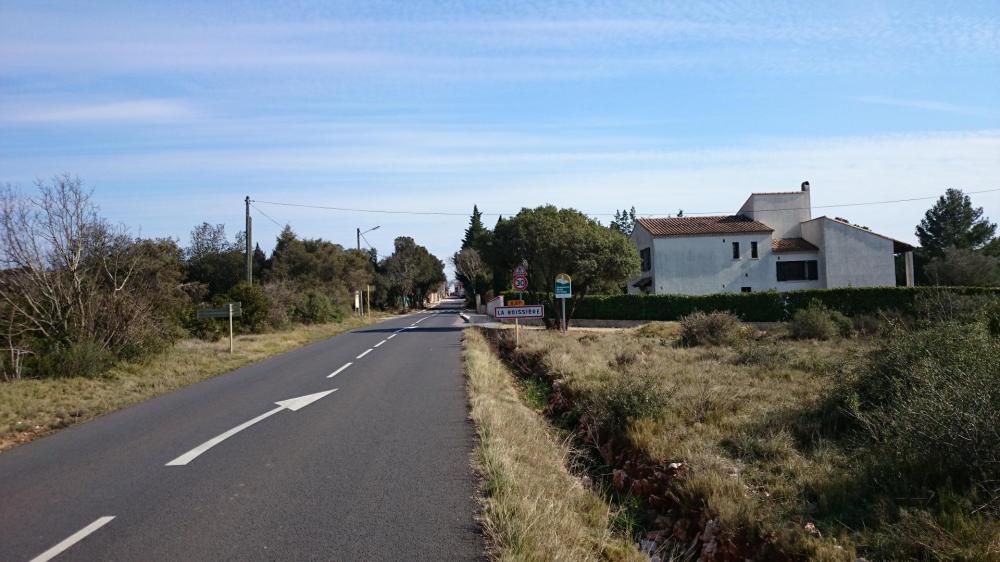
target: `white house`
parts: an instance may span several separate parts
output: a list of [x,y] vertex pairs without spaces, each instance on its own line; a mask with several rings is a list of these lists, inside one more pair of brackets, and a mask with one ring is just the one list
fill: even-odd
[[894,254],[905,253],[907,286],[913,285],[912,246],[837,218],[811,217],[809,182],[803,182],[800,192],[753,193],[735,215],[667,218],[639,218],[630,239],[639,247],[643,272],[629,283],[629,293],[674,294],[698,294],[847,287],[896,286]]

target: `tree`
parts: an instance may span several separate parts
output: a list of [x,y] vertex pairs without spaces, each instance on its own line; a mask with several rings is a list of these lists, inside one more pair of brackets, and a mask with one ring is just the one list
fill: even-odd
[[470,225],[465,231],[461,248],[474,248],[480,251],[484,242],[489,235],[489,231],[485,227],[482,222],[482,214],[475,204],[470,219]]
[[[187,281],[203,283],[207,286],[210,295],[224,294],[242,280],[245,273],[245,262],[244,247],[237,242],[233,243],[227,241],[224,224],[212,225],[206,222],[192,229],[189,247],[184,251],[187,262]],[[239,233],[237,239],[244,234]]]
[[88,191],[79,178],[63,174],[49,183],[37,182],[37,194],[31,197],[8,185],[0,190],[0,314],[3,336],[10,360],[0,362],[5,377],[19,378],[24,367],[39,374],[92,375],[118,358],[145,354],[177,335],[171,322],[172,312],[163,302],[179,295],[179,263],[176,245],[170,240],[144,241],[133,238],[123,227],[113,226],[99,216]]
[[616,211],[614,220],[611,222],[610,227],[628,237],[633,233],[636,217],[636,211],[634,205],[628,210]]
[[925,272],[929,280],[935,285],[956,286],[1000,286],[1000,259],[983,253],[965,249],[947,248],[941,257],[932,258],[925,268]]
[[615,290],[619,284],[638,272],[641,264],[636,247],[621,232],[601,226],[598,222],[573,209],[559,209],[551,205],[530,209],[522,209],[517,215],[498,224],[493,234],[497,253],[505,256],[504,268],[523,261],[528,264],[529,291],[544,295],[551,314],[556,304],[552,294],[556,275],[567,272],[573,279],[574,295],[567,314],[570,318],[578,302],[589,293]]
[[989,222],[988,218],[983,217],[983,207],[973,208],[970,198],[957,189],[948,189],[927,212],[916,229],[916,234],[920,241],[923,251],[930,257],[942,257],[948,248],[973,250],[981,248],[992,239],[996,230],[996,224]]
[[386,299],[395,301],[403,306],[422,305],[427,296],[445,282],[444,264],[424,247],[416,244],[411,237],[397,237],[394,242],[394,253],[380,263],[379,270],[381,274],[377,278],[385,287]]
[[451,261],[456,270],[456,275],[463,284],[463,286],[467,286],[469,293],[473,299],[476,293],[477,281],[488,273],[488,270],[478,251],[473,248],[464,248],[452,256]]

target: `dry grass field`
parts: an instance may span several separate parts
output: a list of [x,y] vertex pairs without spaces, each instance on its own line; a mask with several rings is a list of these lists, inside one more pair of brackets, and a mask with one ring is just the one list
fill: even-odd
[[[922,480],[947,462],[944,452],[907,449],[845,411],[851,406],[846,389],[857,388],[858,373],[878,370],[870,364],[903,348],[874,351],[880,343],[877,338],[837,337],[823,341],[790,339],[782,326],[765,333],[744,326],[724,344],[680,346],[677,323],[653,323],[639,329],[563,334],[549,331],[525,331],[514,357],[572,400],[572,412],[560,414],[563,427],[598,449],[628,449],[662,467],[675,464],[682,476],[671,480],[669,517],[646,522],[642,531],[663,539],[663,549],[675,549],[669,527],[689,512],[697,513],[738,550],[740,544],[764,544],[769,554],[757,559],[828,560],[852,561],[863,555],[879,559],[956,560],[1000,560],[1000,539],[995,486],[981,473],[973,474],[971,484],[959,483],[961,476]],[[934,366],[933,355],[952,353],[947,345],[937,350],[922,343],[934,340],[934,331],[926,331],[912,354],[925,364],[912,372],[944,372],[968,358],[956,371],[971,382],[981,375],[986,389],[996,377],[996,358],[982,357],[997,350],[997,340],[968,328],[954,327],[952,332],[980,349]],[[925,418],[951,424],[947,417],[955,413],[953,429],[982,424],[980,434],[960,436],[995,448],[996,430],[989,429],[990,407],[979,413],[954,405]],[[965,392],[967,381],[954,379],[959,390],[937,401],[946,406],[971,395],[992,401],[980,392]],[[872,417],[867,420],[894,419],[920,411],[922,401],[911,401],[887,418]],[[627,500],[642,514],[645,499]],[[606,465],[595,469],[609,473],[617,467],[605,458]],[[902,430],[920,435],[919,422]],[[942,433],[939,442],[946,447],[952,438]],[[706,560],[733,560],[721,555]]]

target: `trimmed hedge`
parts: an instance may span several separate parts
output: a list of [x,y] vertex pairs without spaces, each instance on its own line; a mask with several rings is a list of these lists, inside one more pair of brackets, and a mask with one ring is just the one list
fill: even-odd
[[[677,320],[693,312],[730,311],[746,322],[787,321],[796,310],[807,308],[811,301],[817,300],[827,307],[850,316],[875,313],[879,311],[893,311],[908,315],[912,314],[919,295],[944,290],[962,295],[990,295],[1000,298],[1000,288],[956,287],[870,287],[803,290],[781,293],[775,291],[751,293],[723,293],[697,296],[669,294],[665,295],[589,295],[579,302],[571,318],[582,319],[633,320]],[[522,293],[526,304],[552,303],[552,296],[539,293]],[[518,298],[520,293],[504,292],[505,301]],[[554,311],[546,310],[550,317]]]

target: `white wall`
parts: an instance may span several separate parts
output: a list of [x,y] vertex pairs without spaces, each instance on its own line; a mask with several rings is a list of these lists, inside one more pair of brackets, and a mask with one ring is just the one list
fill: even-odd
[[[637,222],[630,237],[640,253],[644,248],[653,248],[653,238],[649,232]],[[632,286],[636,281],[644,277],[650,277],[654,276],[655,268],[657,257],[654,249],[651,253],[652,269],[648,272],[642,272],[637,276],[629,280],[627,291],[631,294],[639,294],[643,292]],[[653,279],[655,288],[655,276]]]
[[739,212],[774,229],[773,238],[797,238],[802,236],[800,227],[801,223],[811,219],[810,198],[810,192],[806,191],[785,193],[764,193],[751,195],[741,208]]
[[892,286],[896,284],[893,241],[870,232],[821,216],[810,223],[818,223],[822,231],[822,250],[825,266],[821,272],[827,288],[845,287]]
[[[697,236],[655,238],[652,264],[655,293],[696,294],[708,294],[724,292],[740,292],[742,287],[749,286],[755,292],[776,288],[776,278],[771,257],[771,233]],[[731,242],[740,241],[741,259],[733,259]],[[750,241],[758,242],[759,259],[750,259]]]

